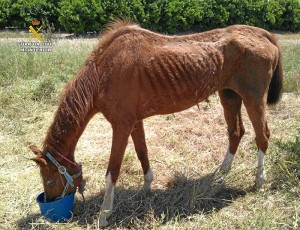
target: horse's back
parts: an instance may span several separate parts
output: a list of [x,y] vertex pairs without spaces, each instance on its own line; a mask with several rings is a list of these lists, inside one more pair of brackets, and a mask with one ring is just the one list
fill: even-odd
[[112,98],[111,103],[132,111],[141,119],[153,115],[171,113],[183,110],[205,99],[214,92],[223,88],[231,88],[237,91],[252,87],[259,81],[269,81],[269,79],[257,79],[263,74],[267,73],[277,60],[278,50],[271,34],[265,30],[249,26],[237,25],[221,29],[185,36],[166,36],[136,27],[111,41],[109,47],[100,54],[107,59],[101,63],[107,80],[106,86],[108,98]]

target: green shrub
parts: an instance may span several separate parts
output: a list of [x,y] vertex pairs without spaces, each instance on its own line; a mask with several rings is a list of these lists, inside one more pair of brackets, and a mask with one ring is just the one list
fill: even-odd
[[199,24],[203,16],[203,12],[198,0],[188,0],[184,1],[178,0],[173,0],[171,1],[165,0],[161,2],[161,14],[160,19],[158,22],[160,26],[159,30],[168,32],[173,33],[180,31],[186,31],[190,29],[195,25]]
[[114,20],[116,18],[129,17],[131,12],[130,12],[131,10],[128,1],[124,0],[101,0],[102,2],[102,6],[104,10],[105,14],[105,22],[110,22]]
[[0,3],[0,28],[4,28],[6,24],[10,23],[9,22],[8,20],[9,16],[9,13],[11,9],[11,1],[9,0],[1,0]]
[[55,28],[61,28],[66,31],[73,32],[82,33],[90,31],[101,31],[107,23],[112,21],[117,18],[125,17],[145,27],[156,31],[173,33],[191,30],[205,30],[222,27],[234,24],[247,24],[269,29],[296,31],[300,29],[300,0],[188,0],[121,0],[34,0],[30,1],[24,0],[2,0],[0,3],[0,27],[13,26],[20,28],[27,28],[33,19],[37,18],[47,20],[50,24],[54,23]]
[[13,0],[12,3],[9,16],[8,19],[9,23],[8,25],[20,28],[26,28],[30,25],[33,20],[38,19],[44,21],[48,21],[55,24],[55,26],[58,26],[57,21],[58,17],[57,8],[57,0],[48,1],[46,0],[33,0],[29,1],[25,0]]
[[229,17],[229,13],[226,9],[222,4],[226,3],[227,5],[227,1],[211,0],[201,0],[201,4],[204,14],[203,19],[200,26],[201,30],[214,29],[212,28],[224,27],[229,24],[228,23]]
[[130,6],[130,11],[129,18],[133,21],[137,23],[139,23],[144,26],[147,22],[147,18],[145,10],[145,4],[143,0],[132,0],[129,6]]
[[268,5],[267,3],[266,14],[266,21],[270,29],[278,29],[280,24],[281,26],[283,22],[282,16],[284,11],[284,6],[277,0],[270,0],[269,3]]
[[62,0],[59,5],[60,6],[59,13],[60,13],[59,20],[60,23],[64,29],[70,32],[76,32],[80,33],[88,31],[97,31],[101,28],[104,21],[103,16],[104,18],[104,12],[100,1],[94,0]]
[[282,17],[282,24],[280,28],[279,26],[279,29],[284,30],[288,30],[293,31],[300,30],[300,1],[298,0],[280,0],[280,2],[284,8],[283,14]]
[[145,19],[143,23],[144,26],[154,31],[161,31],[161,28],[159,24],[162,11],[162,6],[161,1],[153,0],[149,0],[144,6],[145,15]]
[[236,24],[245,24],[248,16],[249,1],[247,0],[234,0],[230,1],[223,1],[225,2],[224,6],[229,14],[227,24],[231,25]]

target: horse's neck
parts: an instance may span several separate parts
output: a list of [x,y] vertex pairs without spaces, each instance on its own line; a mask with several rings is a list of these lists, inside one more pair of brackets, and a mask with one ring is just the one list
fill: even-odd
[[[95,113],[94,109],[90,108],[80,119],[77,119],[76,114],[77,111],[73,113],[65,109],[67,105],[63,104],[64,102],[59,106],[52,123],[48,131],[46,138],[44,142],[44,152],[58,152],[66,157],[71,160],[74,160],[74,153],[76,145],[80,137],[89,121]],[[77,109],[71,106],[67,109]]]
[[44,152],[49,151],[57,151],[71,159],[74,158],[74,151],[79,138],[84,130],[87,124],[96,111],[94,109],[94,100],[95,96],[98,92],[100,83],[98,82],[100,78],[99,78],[93,62],[87,60],[83,67],[78,72],[72,81],[66,86],[65,91],[52,123],[48,131],[47,136],[44,142]]

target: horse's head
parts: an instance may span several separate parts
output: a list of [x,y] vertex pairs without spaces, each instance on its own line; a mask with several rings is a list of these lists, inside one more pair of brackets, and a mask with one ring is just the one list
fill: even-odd
[[54,159],[57,163],[53,162],[50,158],[35,146],[32,145],[28,147],[34,152],[36,156],[31,159],[37,163],[40,168],[41,177],[42,177],[45,196],[46,201],[51,201],[70,193],[75,193],[78,186],[79,192],[83,192],[84,188],[84,183],[82,176],[81,166],[77,165],[77,169],[70,169],[66,167],[59,163]]

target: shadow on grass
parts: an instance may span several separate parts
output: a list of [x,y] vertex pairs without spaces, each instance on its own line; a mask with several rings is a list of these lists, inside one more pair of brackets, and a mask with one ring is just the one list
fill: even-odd
[[[161,224],[165,224],[175,218],[185,219],[194,214],[198,213],[209,214],[213,211],[218,211],[229,205],[238,198],[246,195],[246,191],[235,188],[225,184],[215,183],[214,174],[210,174],[198,179],[189,179],[181,175],[175,176],[173,180],[168,183],[169,188],[165,190],[159,189],[153,189],[148,192],[138,189],[125,189],[117,187],[115,191],[114,210],[111,216],[108,220],[110,225],[107,227],[124,227],[137,228],[146,226],[150,228],[153,223],[158,222]],[[97,226],[98,218],[103,196],[103,192],[90,197],[86,198],[85,204],[81,199],[75,201],[73,217],[71,221],[84,228],[88,226]],[[18,226],[22,229],[26,228],[38,219],[39,215],[33,215],[19,221]]]

